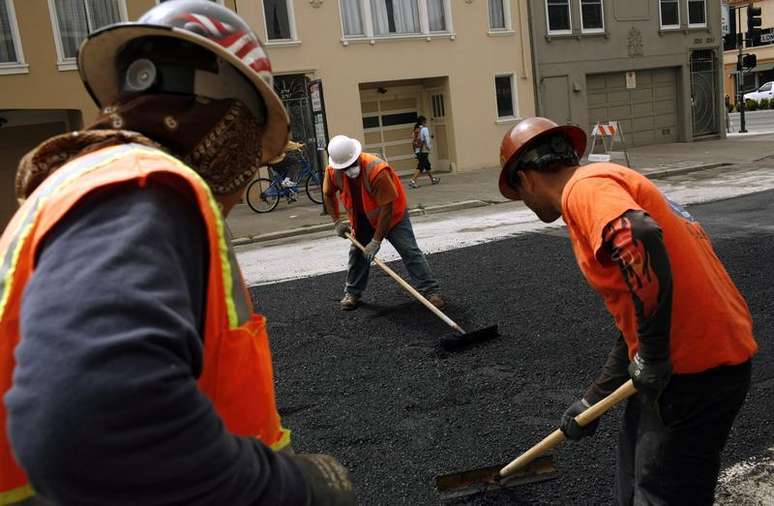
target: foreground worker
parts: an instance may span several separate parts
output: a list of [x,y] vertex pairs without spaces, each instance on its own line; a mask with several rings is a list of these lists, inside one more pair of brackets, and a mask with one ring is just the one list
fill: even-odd
[[712,248],[708,236],[688,212],[666,198],[653,183],[633,170],[611,163],[578,166],[586,144],[585,132],[575,126],[559,126],[546,118],[529,118],[512,127],[501,143],[500,192],[509,199],[522,200],[543,222],[550,223],[562,217],[567,226],[577,262],[588,283],[601,294],[621,333],[596,381],[565,411],[560,428],[569,439],[578,440],[595,432],[598,422],[580,428],[573,418],[631,378],[639,393],[628,401],[617,450],[616,497],[618,504],[669,505],[712,504],[720,463],[720,454],[750,385],[751,358],[757,350],[749,309]]
[[6,394],[0,406],[0,504],[201,505],[347,505],[355,503],[347,472],[332,456],[293,455],[277,412],[265,317],[254,314],[225,230],[224,219],[261,163],[277,156],[287,141],[287,114],[272,88],[271,66],[257,37],[237,15],[212,1],[182,0],[160,4],[135,23],[117,24],[90,35],[78,55],[81,78],[102,112],[96,124],[86,130],[49,139],[23,158],[17,177],[17,196],[24,202],[0,240],[0,395]]
[[[387,238],[400,255],[417,289],[425,295],[431,303],[440,308],[445,304],[439,292],[439,286],[422,251],[417,244],[407,210],[405,192],[396,173],[385,161],[371,154],[363,153],[360,141],[339,134],[330,140],[328,148],[330,165],[326,169],[323,185],[323,191],[326,208],[333,219],[336,233],[345,239],[351,232],[365,248],[365,253],[354,245],[350,245],[348,271],[344,294],[340,304],[341,310],[352,310],[358,308],[363,293],[367,285],[370,265],[379,250],[383,239]],[[338,193],[348,216],[349,223],[340,217]]]

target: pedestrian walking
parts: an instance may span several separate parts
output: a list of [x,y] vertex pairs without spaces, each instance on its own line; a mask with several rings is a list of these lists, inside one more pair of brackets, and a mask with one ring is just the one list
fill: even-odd
[[412,143],[417,161],[417,167],[413,175],[409,181],[409,185],[413,188],[418,188],[417,178],[423,173],[425,173],[433,185],[440,183],[440,178],[433,176],[431,164],[429,160],[429,155],[432,148],[432,143],[429,129],[426,125],[426,116],[419,116],[413,130]]
[[751,359],[757,350],[749,308],[716,255],[707,234],[687,211],[664,196],[651,181],[634,171],[614,163],[578,164],[586,145],[586,134],[575,126],[559,126],[546,118],[529,118],[517,124],[505,135],[501,145],[500,192],[509,199],[522,200],[545,223],[562,218],[566,224],[577,262],[588,283],[601,295],[620,332],[597,380],[563,414],[560,428],[569,439],[577,440],[595,433],[598,421],[580,428],[573,418],[632,378],[638,393],[628,401],[618,441],[615,497],[619,505],[652,504],[665,505],[712,504],[720,465],[720,455],[734,420],[743,403],[750,384]]
[[294,455],[277,410],[265,317],[254,312],[226,231],[224,218],[238,201],[258,167],[279,153],[287,141],[288,117],[272,86],[271,65],[261,42],[242,19],[219,3],[200,0],[162,2],[135,22],[111,25],[88,35],[78,54],[79,75],[101,111],[94,126],[49,139],[25,156],[18,169],[16,191],[22,203],[0,240],[0,504],[209,505],[352,505],[355,500],[346,470],[330,455]]
[[[427,297],[431,303],[440,308],[445,304],[439,292],[439,285],[432,273],[424,254],[417,244],[406,207],[406,196],[397,174],[386,162],[371,154],[363,153],[360,141],[339,134],[330,140],[328,147],[330,159],[323,182],[323,191],[326,208],[333,221],[337,234],[345,239],[351,233],[362,244],[366,244],[364,253],[353,244],[350,245],[347,278],[343,297],[340,302],[341,310],[352,310],[358,307],[367,284],[371,263],[379,250],[384,239],[388,240],[399,253],[417,289]],[[339,212],[339,197],[348,215],[349,222],[342,219]]]

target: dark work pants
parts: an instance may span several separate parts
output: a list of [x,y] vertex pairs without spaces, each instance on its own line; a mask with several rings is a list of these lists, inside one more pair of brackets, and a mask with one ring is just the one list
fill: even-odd
[[[431,270],[424,254],[417,244],[407,210],[403,219],[388,232],[385,237],[393,246],[400,255],[416,289],[425,295],[429,296],[439,291],[439,286]],[[359,298],[366,288],[370,269],[370,263],[366,261],[362,251],[353,244],[350,248],[348,270],[345,292]],[[358,215],[358,222],[356,230],[356,239],[365,246],[373,238],[374,230],[364,215]]]
[[629,398],[617,450],[616,497],[618,505],[712,505],[720,466],[720,454],[725,444],[733,422],[744,401],[750,385],[750,361],[740,365],[719,367],[698,374],[674,375],[658,401],[658,408],[644,403],[639,395]]

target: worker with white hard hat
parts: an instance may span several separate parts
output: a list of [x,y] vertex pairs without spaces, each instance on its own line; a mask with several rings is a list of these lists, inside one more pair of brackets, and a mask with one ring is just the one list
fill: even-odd
[[[372,154],[362,152],[360,141],[341,135],[332,138],[328,146],[329,165],[326,169],[323,187],[325,205],[333,220],[337,234],[345,239],[351,233],[359,243],[366,245],[363,252],[353,244],[350,248],[348,270],[344,296],[340,302],[341,310],[351,310],[358,307],[367,284],[371,262],[379,250],[382,242],[386,237],[399,253],[417,289],[439,308],[445,303],[439,293],[439,286],[422,251],[418,247],[406,207],[406,195],[397,174],[385,161]],[[346,210],[349,222],[341,218],[339,210],[339,199]]]

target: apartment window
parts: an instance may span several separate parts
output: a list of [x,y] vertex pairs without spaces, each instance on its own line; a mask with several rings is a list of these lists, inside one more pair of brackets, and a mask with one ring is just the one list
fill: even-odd
[[511,118],[516,116],[514,107],[513,94],[513,74],[506,74],[504,75],[499,75],[495,77],[495,86],[498,118]]
[[340,4],[341,18],[342,16],[343,32],[346,37],[350,37],[365,36],[364,26],[362,12],[361,0],[341,0]]
[[[207,0],[209,1],[221,4],[222,6],[223,4],[223,0]],[[165,3],[163,2],[171,1],[169,0],[156,0],[156,4]]]
[[60,67],[72,68],[80,45],[88,34],[105,26],[127,20],[126,8],[124,0],[48,0],[54,26],[54,34],[59,57]]
[[445,33],[451,32],[449,15],[450,7],[450,0],[340,0],[340,6],[342,29],[345,38],[358,38],[385,37],[416,34]]
[[675,28],[679,28],[680,21],[679,20],[679,0],[659,0],[660,16],[661,29]]
[[546,8],[548,24],[548,34],[554,34],[571,33],[570,0],[546,0]]
[[292,5],[292,0],[263,0],[264,18],[266,27],[267,41],[289,41],[295,39]]
[[707,25],[706,18],[706,0],[688,0],[688,22],[690,27],[703,27]]
[[488,4],[489,16],[489,28],[491,32],[502,31],[511,31],[510,18],[510,0],[489,0]]
[[21,44],[12,0],[0,0],[0,73],[16,72],[26,68],[21,50]]
[[603,0],[580,0],[581,18],[581,27],[583,32],[604,32]]

